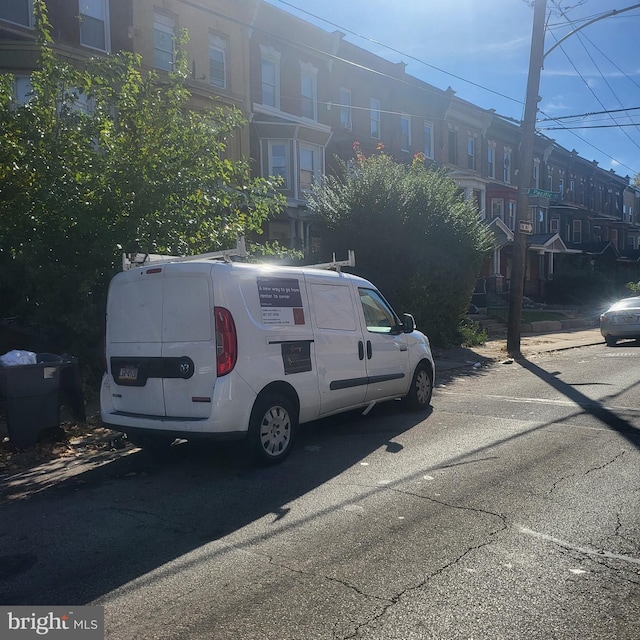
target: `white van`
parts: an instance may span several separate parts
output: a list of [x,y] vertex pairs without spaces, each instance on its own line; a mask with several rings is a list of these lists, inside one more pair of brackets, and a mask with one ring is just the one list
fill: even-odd
[[299,424],[355,408],[371,408],[376,402],[404,397],[415,410],[429,408],[436,369],[427,337],[415,329],[413,318],[406,313],[401,320],[372,283],[344,272],[314,268],[278,267],[199,258],[190,260],[150,264],[118,273],[110,284],[107,306],[106,339],[106,370],[101,387],[101,418],[106,427],[126,433],[130,440],[142,446],[206,436],[228,439],[246,437],[253,454],[264,463],[280,462],[289,453]]

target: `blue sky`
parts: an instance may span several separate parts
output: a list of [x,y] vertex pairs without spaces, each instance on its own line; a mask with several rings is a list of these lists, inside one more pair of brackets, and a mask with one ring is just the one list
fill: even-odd
[[[267,0],[272,4],[330,31],[341,29],[348,40],[389,60],[407,62],[407,72],[441,89],[451,86],[460,98],[518,120],[523,117],[534,11],[525,0],[358,0]],[[603,19],[574,34],[547,56],[541,76],[539,118],[564,118],[558,122],[539,122],[538,127],[565,127],[542,132],[570,150],[575,148],[581,156],[623,176],[640,174],[640,7]],[[560,39],[589,20],[613,10],[620,10],[640,3],[628,0],[547,0],[548,24],[545,41],[546,52]],[[616,113],[571,119],[565,117],[604,111]],[[577,125],[602,127],[566,130]],[[619,110],[637,108],[625,114]]]

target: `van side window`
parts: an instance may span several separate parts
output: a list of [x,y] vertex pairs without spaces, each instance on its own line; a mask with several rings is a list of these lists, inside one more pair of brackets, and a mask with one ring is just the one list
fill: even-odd
[[400,324],[399,320],[383,298],[375,290],[359,288],[359,294],[368,331],[379,333],[391,333],[392,329]]
[[352,301],[352,294],[349,286],[337,285],[312,284],[310,289],[315,312],[315,320],[318,328],[322,329],[356,331],[355,307]]

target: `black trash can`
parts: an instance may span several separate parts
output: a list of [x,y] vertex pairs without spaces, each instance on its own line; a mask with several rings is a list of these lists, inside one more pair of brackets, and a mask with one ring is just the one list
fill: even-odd
[[18,449],[25,449],[35,445],[39,437],[45,430],[58,427],[60,423],[60,394],[62,370],[72,362],[57,355],[46,353],[36,354],[36,364],[8,366],[0,365],[0,390],[3,400],[9,438]]

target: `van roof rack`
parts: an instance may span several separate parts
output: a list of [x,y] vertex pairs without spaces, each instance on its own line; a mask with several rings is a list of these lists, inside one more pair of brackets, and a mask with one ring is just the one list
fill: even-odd
[[192,256],[175,256],[158,254],[140,253],[123,253],[122,269],[125,271],[152,263],[180,262],[207,259],[222,259],[230,263],[232,257],[246,257],[247,253],[245,244],[244,235],[237,240],[236,248],[206,253]]
[[355,251],[350,249],[348,252],[348,259],[341,261],[336,261],[335,253],[332,254],[332,261],[330,262],[311,265],[305,265],[305,268],[315,268],[320,269],[335,270],[338,272],[340,272],[343,266],[355,267]]

